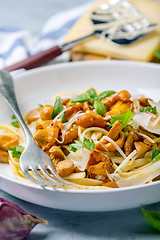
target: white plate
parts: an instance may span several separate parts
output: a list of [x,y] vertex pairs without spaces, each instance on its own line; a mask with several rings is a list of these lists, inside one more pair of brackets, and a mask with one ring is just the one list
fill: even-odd
[[[45,67],[26,72],[15,78],[15,89],[22,114],[24,114],[41,103],[42,104],[56,94],[61,92],[85,90],[92,87],[98,90],[105,90],[109,89],[118,90],[126,89],[134,93],[143,93],[156,100],[160,100],[160,66],[156,64],[121,61],[95,61],[90,62],[68,63]],[[151,183],[143,186],[137,186],[118,189],[104,190],[84,190],[50,189],[52,188],[43,189],[38,186],[17,180],[11,173],[8,165],[4,164],[0,164],[0,188],[5,191],[17,197],[27,201],[48,207],[67,210],[82,211],[106,211],[127,209],[142,205],[154,203],[160,201],[160,182]],[[11,120],[11,112],[6,104],[0,99],[0,123],[5,123]]]

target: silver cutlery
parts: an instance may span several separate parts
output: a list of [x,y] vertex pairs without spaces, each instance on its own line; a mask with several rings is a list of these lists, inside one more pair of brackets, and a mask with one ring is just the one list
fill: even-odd
[[44,187],[45,186],[51,186],[55,187],[56,186],[73,185],[73,183],[67,181],[60,177],[57,173],[52,163],[50,158],[45,152],[41,150],[35,142],[31,133],[22,116],[18,106],[14,89],[13,81],[11,75],[6,71],[0,71],[0,94],[1,96],[5,101],[11,109],[15,115],[25,134],[26,140],[26,146],[23,152],[20,157],[20,167],[25,177],[34,183]]
[[142,38],[153,31],[156,30],[157,26],[156,24],[152,23],[145,17],[131,4],[126,0],[110,0],[109,2],[102,4],[92,13],[90,17],[92,24],[93,29],[94,29],[92,33],[83,37],[64,44],[55,46],[51,48],[30,56],[27,58],[17,63],[5,68],[5,70],[10,71],[16,70],[22,68],[26,69],[30,69],[38,67],[50,61],[64,52],[69,50],[86,40],[93,36],[96,36],[102,39],[118,46],[123,46],[131,44],[138,40]]

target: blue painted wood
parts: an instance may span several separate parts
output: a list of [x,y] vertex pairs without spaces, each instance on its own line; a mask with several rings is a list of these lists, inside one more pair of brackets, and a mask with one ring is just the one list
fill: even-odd
[[[154,240],[160,239],[160,232],[153,230],[142,216],[140,208],[137,208],[128,210],[111,212],[101,212],[97,213],[77,212],[65,211],[47,208],[32,204],[16,198],[0,190],[0,196],[13,202],[17,204],[26,211],[35,215],[43,218],[48,221],[48,225],[37,225],[28,236],[25,240],[36,240],[34,239],[43,240],[104,240],[108,239],[117,240]],[[157,211],[160,211],[160,203],[159,203],[148,206],[146,208]]]

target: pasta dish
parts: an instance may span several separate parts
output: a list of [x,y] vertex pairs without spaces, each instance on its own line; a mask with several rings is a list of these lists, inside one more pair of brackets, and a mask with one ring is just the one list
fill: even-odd
[[[146,184],[160,179],[160,102],[156,102],[146,96],[132,96],[126,89],[119,92],[111,91],[112,90],[99,92],[92,88],[85,92],[77,94],[60,95],[56,96],[50,104],[39,105],[38,107],[33,109],[25,115],[25,120],[38,146],[49,155],[58,174],[65,179],[78,185],[89,186],[96,186],[100,188],[118,188]],[[13,173],[18,177],[24,177],[19,164],[19,158],[25,147],[25,137],[21,127],[13,114],[11,122],[0,126],[1,131],[0,138],[0,162],[9,164]]]

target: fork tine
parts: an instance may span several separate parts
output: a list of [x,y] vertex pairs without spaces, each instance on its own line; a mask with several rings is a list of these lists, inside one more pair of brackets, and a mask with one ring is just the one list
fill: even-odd
[[41,186],[43,186],[41,182],[30,175],[28,171],[22,170],[23,173],[26,178],[32,182]]
[[46,169],[42,169],[39,165],[39,168],[43,175],[50,181],[54,183],[55,183],[55,187],[56,185],[63,186],[65,185],[61,182],[57,182],[54,178],[50,176]]
[[55,181],[54,183],[49,181],[42,177],[38,171],[34,169],[31,169],[34,175],[41,183],[42,184],[45,186],[48,185],[48,186],[52,186],[56,187],[54,186],[59,185],[58,181],[55,185]]
[[51,172],[55,178],[58,178],[56,179],[63,183],[67,185],[73,186],[73,183],[65,180],[61,177],[59,176],[55,169],[52,165],[47,165],[46,168],[51,171]]
[[[71,183],[66,181],[61,178],[56,172],[56,171],[52,165],[52,163],[50,158],[47,153],[46,153],[40,148],[39,147],[34,140],[32,134],[27,125],[21,114],[16,98],[12,77],[10,76],[8,72],[4,71],[0,71],[0,83],[1,87],[0,89],[0,93],[3,98],[9,106],[16,116],[24,132],[26,139],[26,147],[21,156],[20,157],[20,167],[25,177],[30,180],[30,181],[39,185],[43,187],[44,186],[48,185],[53,186],[64,186],[64,184],[71,185],[73,184]],[[52,176],[47,173],[46,165],[50,166],[49,168],[53,175],[53,179],[50,177]],[[39,165],[41,169],[41,173],[38,169],[38,165]],[[30,169],[33,174],[33,176],[29,174]],[[45,170],[42,169],[45,168]]]

